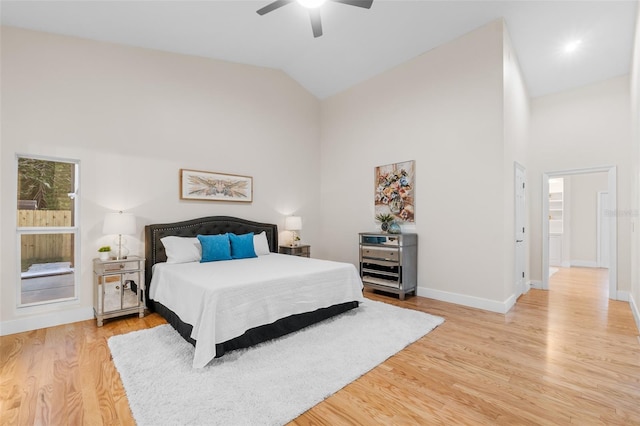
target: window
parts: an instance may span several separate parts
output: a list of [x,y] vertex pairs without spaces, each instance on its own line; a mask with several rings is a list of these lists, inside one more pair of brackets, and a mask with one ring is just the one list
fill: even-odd
[[75,299],[77,295],[78,282],[75,270],[79,251],[78,208],[78,161],[17,156],[17,226],[20,280],[19,278],[18,305],[20,307]]

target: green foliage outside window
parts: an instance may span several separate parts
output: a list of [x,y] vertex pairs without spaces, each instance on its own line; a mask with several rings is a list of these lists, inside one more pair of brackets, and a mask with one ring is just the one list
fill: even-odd
[[71,210],[72,206],[72,201],[68,194],[74,192],[74,164],[51,161],[29,158],[18,158],[18,200],[36,200],[38,209],[41,210]]

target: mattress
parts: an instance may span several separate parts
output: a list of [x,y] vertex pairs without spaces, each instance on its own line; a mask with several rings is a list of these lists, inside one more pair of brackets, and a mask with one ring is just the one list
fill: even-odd
[[254,258],[215,262],[174,264],[158,263],[153,266],[153,273],[149,291],[149,298],[159,302],[177,314],[182,321],[193,326],[191,337],[196,341],[193,363],[194,368],[204,367],[216,354],[216,345],[242,335],[245,331],[258,326],[272,323],[282,318],[352,301],[363,302],[362,283],[354,265],[345,263],[271,253],[267,255]]

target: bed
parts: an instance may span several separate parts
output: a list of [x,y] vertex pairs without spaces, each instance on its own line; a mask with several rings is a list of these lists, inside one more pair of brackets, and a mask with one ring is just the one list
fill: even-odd
[[[173,223],[149,225],[145,227],[145,275],[147,307],[163,316],[180,334],[183,338],[195,346],[193,366],[197,368],[204,367],[212,358],[222,356],[229,351],[254,345],[301,329],[357,307],[363,301],[362,284],[354,266],[350,264],[278,254],[278,225],[257,222],[226,216],[214,216]],[[265,241],[261,254],[255,257],[203,263],[199,262],[169,263],[163,237],[176,237],[180,240],[187,240],[200,235],[215,238],[227,233],[243,236],[253,232],[256,244],[259,238]]]

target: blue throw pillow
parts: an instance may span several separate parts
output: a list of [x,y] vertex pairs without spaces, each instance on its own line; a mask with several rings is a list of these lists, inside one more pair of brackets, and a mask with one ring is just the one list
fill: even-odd
[[201,263],[214,261],[231,260],[230,240],[228,234],[221,234],[217,235],[196,235],[202,247],[202,257],[200,261]]
[[231,256],[233,259],[252,258],[257,257],[254,247],[254,241],[253,236],[255,235],[251,232],[246,234],[238,235],[231,233],[228,234],[231,245]]

